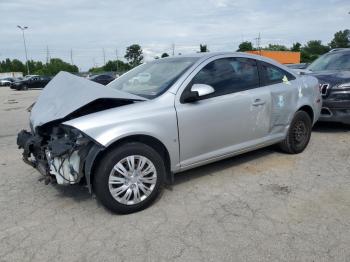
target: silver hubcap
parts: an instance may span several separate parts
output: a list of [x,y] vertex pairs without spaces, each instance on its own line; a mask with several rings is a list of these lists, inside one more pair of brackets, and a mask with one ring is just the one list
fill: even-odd
[[156,184],[157,178],[157,174],[156,169],[153,163],[147,158],[143,156],[137,155],[131,155],[119,161],[113,168],[109,176],[109,189],[112,196],[120,203],[127,205],[133,205],[145,200],[149,196],[153,190]]

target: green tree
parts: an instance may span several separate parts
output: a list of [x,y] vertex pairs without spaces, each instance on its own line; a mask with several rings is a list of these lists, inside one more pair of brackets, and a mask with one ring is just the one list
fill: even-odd
[[161,56],[161,58],[169,57],[169,54],[167,53],[163,53]]
[[200,44],[200,52],[209,52],[209,51],[206,44]]
[[302,47],[301,43],[297,42],[295,44],[294,42],[291,48],[291,51],[296,52],[300,52],[301,50],[301,45]]
[[143,61],[143,53],[140,45],[136,44],[134,44],[126,48],[126,52],[125,56],[124,56],[132,67],[134,67],[141,64]]
[[288,48],[286,46],[278,44],[269,44],[267,47],[263,48],[264,50],[277,51],[288,51]]
[[323,45],[321,41],[322,40],[309,40],[306,45],[304,45],[301,49],[301,61],[304,62],[311,62],[318,58],[321,55],[329,51],[330,50],[329,46]]
[[345,30],[336,32],[333,39],[329,44],[329,45],[332,49],[335,48],[346,48],[350,47],[350,30],[348,29]]
[[241,43],[240,42],[239,47],[237,51],[241,52],[250,51],[254,50],[252,43],[248,41],[245,41]]

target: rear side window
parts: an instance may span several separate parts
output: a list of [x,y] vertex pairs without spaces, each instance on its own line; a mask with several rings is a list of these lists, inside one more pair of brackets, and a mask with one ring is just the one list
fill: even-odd
[[243,58],[222,58],[211,62],[198,72],[196,76],[192,80],[188,89],[190,89],[193,84],[206,84],[212,86],[215,90],[215,92],[207,97],[206,98],[218,96],[243,91],[250,89],[259,87],[259,78],[257,65],[255,60],[251,59]]
[[262,85],[270,85],[284,82],[294,80],[295,78],[293,75],[286,71],[280,68],[268,63],[264,62],[259,62],[260,71],[261,75]]

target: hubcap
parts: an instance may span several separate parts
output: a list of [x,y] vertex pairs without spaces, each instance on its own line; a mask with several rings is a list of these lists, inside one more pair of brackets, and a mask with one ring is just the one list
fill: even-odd
[[300,143],[304,142],[307,137],[307,129],[305,123],[303,121],[299,121],[295,124],[293,132],[294,130],[294,137],[296,142]]
[[143,156],[137,155],[131,155],[119,161],[113,168],[110,173],[109,178],[109,189],[112,196],[120,203],[127,205],[133,205],[145,200],[151,193],[154,189],[157,179],[157,172],[155,167],[153,163],[147,158]]

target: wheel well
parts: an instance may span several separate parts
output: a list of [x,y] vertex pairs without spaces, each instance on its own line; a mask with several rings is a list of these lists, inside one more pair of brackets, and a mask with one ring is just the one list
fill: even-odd
[[98,154],[95,160],[91,169],[91,180],[89,181],[93,181],[92,178],[94,174],[95,168],[96,168],[98,163],[106,153],[114,148],[122,145],[123,144],[130,142],[139,142],[148,145],[161,154],[161,156],[165,161],[165,167],[167,172],[166,177],[167,175],[167,182],[171,182],[172,181],[171,166],[170,156],[168,151],[162,142],[155,138],[151,136],[145,135],[133,135],[121,139],[114,142],[110,145],[104,150]]
[[298,111],[303,111],[307,113],[310,117],[313,124],[314,118],[314,114],[313,110],[310,106],[306,105],[304,106],[301,107],[301,109],[300,107]]

